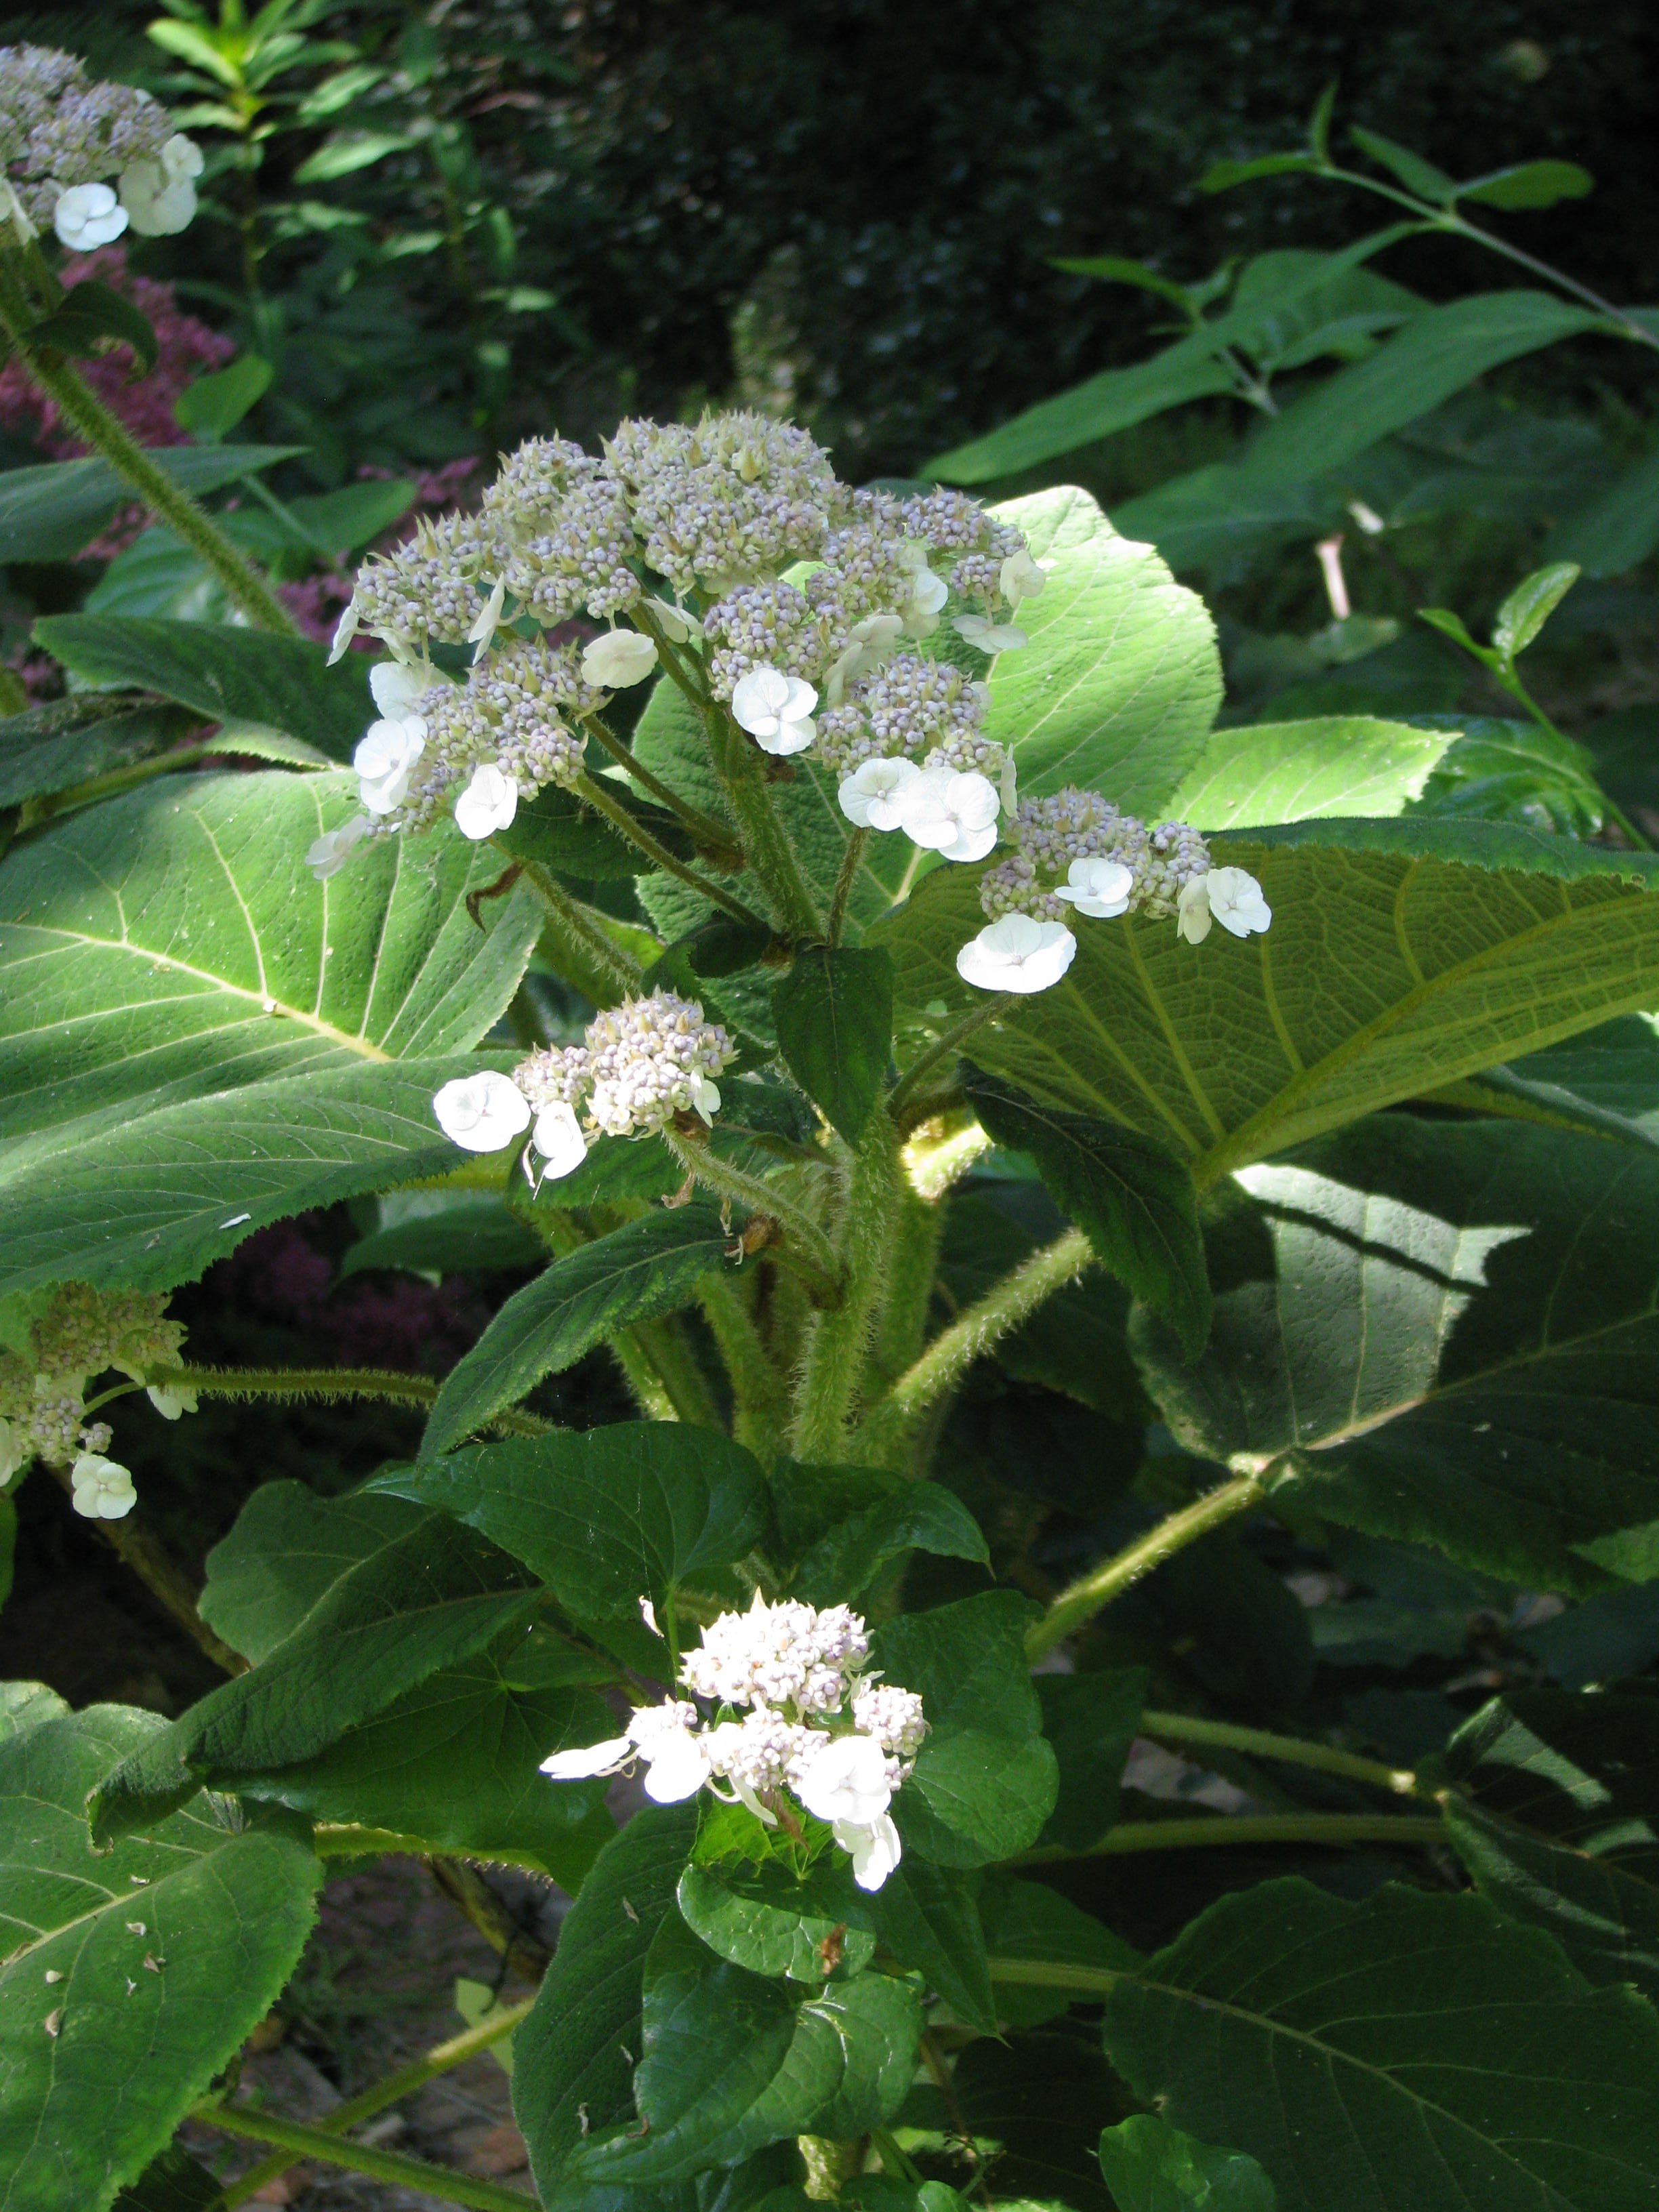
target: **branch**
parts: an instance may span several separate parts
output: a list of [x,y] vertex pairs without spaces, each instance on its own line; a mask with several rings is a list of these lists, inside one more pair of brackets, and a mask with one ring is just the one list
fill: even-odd
[[1422,1789],[1413,1771],[1395,1768],[1326,1744],[1187,1715],[1145,1711],[1137,1724],[1140,1734],[1166,1741],[1237,1751],[1243,1755],[1292,1764],[1363,1783],[1399,1795],[1431,1800],[1431,1793]]
[[300,2157],[311,2157],[483,2212],[526,2212],[530,2201],[521,2193],[437,2166],[371,2146],[344,2140],[320,2126],[302,2124],[247,2108],[205,2104],[196,2106],[191,2116],[196,2122],[222,2132],[282,2147]]
[[[198,1611],[195,1589],[187,1575],[152,1533],[130,1516],[118,1521],[98,1520],[94,1524],[99,1533],[155,1597],[170,1618],[186,1632],[200,1649],[229,1675],[248,1671],[249,1662],[216,1635]],[[68,1494],[74,1496],[70,1468],[58,1466],[51,1471]]]
[[827,1237],[805,1210],[767,1184],[717,1156],[708,1138],[690,1138],[670,1125],[660,1133],[672,1156],[699,1183],[716,1195],[775,1221],[784,1233],[770,1249],[782,1263],[792,1267],[806,1285],[815,1304],[833,1307],[842,1296],[842,1265]]
[[956,1054],[965,1041],[1003,1010],[1000,997],[992,994],[949,1027],[913,1061],[887,1100],[888,1112],[901,1132],[906,1128],[906,1109],[915,1100],[927,1076],[944,1060]]
[[1447,1840],[1442,1820],[1398,1815],[1288,1813],[1261,1814],[1218,1814],[1130,1822],[1109,1829],[1099,1842],[1079,1852],[1056,1846],[1039,1846],[1009,1863],[1016,1866],[1054,1863],[1087,1858],[1193,1847],[1275,1844],[1345,1846],[1371,1842],[1424,1848]]
[[769,922],[715,881],[679,860],[625,807],[585,773],[574,786],[576,794],[639,849],[653,865],[680,881],[743,925],[769,933]]
[[564,978],[600,1006],[611,1005],[638,990],[644,975],[638,961],[613,939],[603,925],[605,918],[574,898],[536,862],[510,854],[499,847],[509,866],[516,866],[524,881],[536,892],[546,911],[558,969]]
[[613,732],[597,712],[592,711],[579,718],[635,782],[678,817],[713,863],[734,872],[744,866],[744,856],[733,842],[731,827],[692,805],[662,779],[640,763],[635,751]]

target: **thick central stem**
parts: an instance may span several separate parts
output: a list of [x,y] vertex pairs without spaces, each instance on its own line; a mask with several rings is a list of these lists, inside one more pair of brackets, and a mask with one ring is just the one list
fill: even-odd
[[793,1450],[805,1462],[836,1463],[846,1457],[848,1419],[864,1376],[875,1313],[887,1278],[899,1177],[896,1146],[891,1124],[878,1108],[873,1111],[848,1165],[843,1197],[845,1294],[836,1311],[818,1314],[811,1327],[795,1394]]

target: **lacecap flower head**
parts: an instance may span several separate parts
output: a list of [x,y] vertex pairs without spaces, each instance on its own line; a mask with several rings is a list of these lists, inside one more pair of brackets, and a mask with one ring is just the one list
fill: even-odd
[[52,228],[70,251],[87,251],[111,242],[130,228],[145,237],[182,231],[197,210],[195,181],[204,166],[199,148],[175,130],[166,109],[149,94],[125,83],[94,82],[80,59],[58,50],[24,45],[0,46],[0,218],[32,232]]

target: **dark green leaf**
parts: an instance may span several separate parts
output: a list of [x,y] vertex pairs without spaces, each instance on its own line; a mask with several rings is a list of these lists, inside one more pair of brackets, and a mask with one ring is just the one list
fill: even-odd
[[50,702],[0,722],[0,806],[10,806],[64,792],[88,779],[143,761],[168,750],[191,725],[191,718],[176,708],[89,694]]
[[640,872],[640,851],[568,792],[556,785],[548,785],[532,799],[520,803],[512,824],[496,840],[509,853],[559,872],[593,879],[629,880]]
[[1030,409],[988,434],[936,456],[927,465],[928,473],[946,482],[969,484],[1015,475],[1024,469],[1079,449],[1175,407],[1232,391],[1236,379],[1206,343],[1183,339],[1143,362],[1106,371]]
[[494,1545],[434,1516],[390,1540],[341,1576],[292,1633],[258,1666],[218,1687],[118,1766],[100,1784],[94,1820],[99,1838],[134,1832],[183,1802],[204,1780],[226,1786],[316,1756],[349,1729],[373,1717],[415,1686],[485,1648],[534,1613],[538,1595],[516,1564]]
[[983,1533],[958,1498],[941,1486],[867,1469],[805,1468],[787,1459],[777,1462],[769,1474],[786,1560],[793,1564],[790,1593],[809,1603],[822,1605],[856,1600],[890,1562],[912,1548],[989,1564]]
[[1443,1771],[1483,1809],[1605,1862],[1613,1857],[1650,1881],[1659,1876],[1659,1700],[1633,1686],[1586,1697],[1553,1690],[1516,1690],[1493,1700],[1458,1729],[1446,1749]]
[[36,624],[37,640],[72,672],[95,684],[133,686],[177,702],[216,722],[274,730],[311,744],[338,761],[346,762],[375,714],[362,657],[350,655],[330,668],[325,647],[305,641],[225,624],[160,621],[106,615],[74,614],[45,618]]
[[634,2083],[643,2129],[590,2142],[569,2161],[567,2174],[590,2185],[653,2184],[691,2179],[711,2167],[733,2162],[779,2139],[809,2130],[842,2139],[890,2119],[910,2084],[921,2020],[917,1992],[904,1981],[869,1972],[805,1997],[720,1959],[677,1920],[665,1919],[646,1966],[643,2054]]
[[1593,1990],[1546,1936],[1505,1923],[1484,1901],[1385,1887],[1361,1905],[1347,1905],[1297,1879],[1225,1897],[1105,2001],[1105,2048],[1130,2085],[1174,2124],[1206,2141],[1231,2143],[1261,2161],[1288,2212],[1650,2212],[1659,2164],[1659,2018],[1628,1990]]
[[553,1590],[565,1608],[586,1619],[637,1620],[640,1600],[647,1595],[665,1621],[678,1589],[725,1569],[755,1548],[765,1528],[765,1492],[758,1465],[748,1450],[711,1431],[672,1423],[638,1422],[474,1447],[439,1462],[391,1471],[374,1486],[438,1509],[475,1528],[520,1559]]
[[1577,562],[1591,576],[1619,575],[1637,566],[1659,543],[1659,451],[1638,459],[1607,487],[1561,518],[1546,540],[1546,551],[1554,558]]
[[854,1886],[847,1858],[838,1855],[820,1859],[803,1882],[775,1858],[757,1868],[689,1864],[680,1879],[677,1896],[681,1914],[692,1931],[720,1958],[757,1974],[787,1978],[816,1986],[833,1976],[842,1979],[867,1966],[877,1945],[872,1901]]
[[1449,205],[1458,194],[1458,187],[1445,173],[1399,143],[1358,125],[1349,131],[1352,142],[1418,197],[1440,205]]
[[1005,1591],[987,1593],[882,1624],[872,1639],[873,1659],[887,1680],[921,1694],[931,1730],[919,1753],[914,1772],[894,1802],[894,1816],[908,1847],[939,1864],[967,1868],[1010,1857],[1034,1842],[1053,1806],[1057,1784],[1054,1755],[1040,1732],[1041,1712],[1027,1668],[1024,1638],[1033,1614],[1028,1600]]
[[267,391],[276,374],[272,363],[255,354],[244,354],[223,369],[195,378],[179,395],[173,404],[174,418],[188,434],[204,443],[216,446],[246,415]]
[[710,1205],[696,1203],[672,1212],[659,1211],[628,1224],[562,1259],[501,1305],[478,1341],[445,1379],[422,1438],[422,1457],[429,1461],[454,1448],[550,1374],[564,1370],[615,1329],[672,1312],[690,1302],[700,1277],[722,1266],[729,1237]]
[[223,2193],[221,2183],[191,2155],[175,2145],[155,2159],[135,2184],[118,2192],[112,2212],[222,2212]]
[[1155,271],[1139,261],[1110,255],[1080,258],[1059,258],[1053,265],[1070,273],[1089,276],[1123,283],[1152,292],[1186,312],[1188,306],[1189,289]]
[[1074,2207],[1077,2212],[1112,2212],[1111,2200],[1101,2184],[1097,2148],[1101,2129],[1125,2116],[1128,2101],[1098,2051],[1075,2034],[1018,2033],[1006,2042],[981,2038],[960,2054],[953,2084],[968,2132],[998,2147],[993,2173],[999,2199]]
[[156,333],[142,309],[131,299],[98,279],[85,279],[64,292],[59,307],[26,333],[32,343],[85,358],[107,350],[109,343],[127,344],[134,356],[136,375],[146,374],[155,367],[158,351]]
[[1066,1675],[1047,1674],[1036,1678],[1045,1733],[1057,1757],[1059,1784],[1054,1808],[1039,1840],[1080,1852],[1097,1843],[1118,1817],[1121,1774],[1145,1705],[1147,1676],[1141,1668],[1127,1668]]
[[404,1534],[425,1517],[421,1509],[401,1499],[364,1492],[334,1498],[321,1498],[295,1480],[263,1484],[250,1498],[230,1532],[207,1554],[207,1582],[198,1603],[203,1617],[233,1649],[257,1664],[277,1648],[348,1571]]
[[1030,1155],[1056,1204],[1085,1231],[1096,1255],[1128,1289],[1175,1328],[1189,1357],[1196,1358],[1209,1332],[1211,1299],[1192,1176],[1186,1165],[1159,1145],[1116,1123],[1054,1110],[994,1079],[975,1076],[968,1085],[969,1097],[982,1126],[997,1144]]
[[1477,1888],[1505,1915],[1553,1936],[1587,1979],[1600,1987],[1630,1982],[1650,2001],[1659,1998],[1659,1885],[1617,1864],[1538,1836],[1454,1796],[1444,1807],[1449,1837]]
[[1581,573],[1576,563],[1559,562],[1532,573],[1505,598],[1494,617],[1492,645],[1506,662],[1512,662],[1537,638]]
[[1543,159],[1505,167],[1457,187],[1456,198],[1511,211],[1536,210],[1552,206],[1562,199],[1583,198],[1594,189],[1594,180],[1587,171],[1572,161]]
[[555,2203],[565,2161],[591,2130],[602,2130],[633,2116],[632,2075],[641,2052],[642,1981],[646,1958],[659,1928],[675,1911],[675,1889],[695,1837],[696,1811],[689,1804],[643,1809],[600,1854],[561,1928],[558,1948],[532,2010],[514,2033],[513,2111],[527,2143],[535,2184],[544,2203]]
[[1139,1954],[1105,1925],[1058,1892],[1039,1882],[1012,1880],[1000,1875],[988,1879],[981,1893],[981,1906],[998,2012],[1005,2024],[1016,2027],[1035,2027],[1066,2013],[1077,1992],[1018,1982],[1000,1971],[1020,1962],[1039,1961],[1057,1966],[1133,1972],[1144,1963]]
[[[131,487],[103,459],[84,459],[9,471],[0,486],[0,542],[9,562],[52,562],[73,559],[133,497]],[[176,483],[199,495],[268,468],[304,450],[297,447],[177,447],[156,449],[147,457]]]
[[890,1059],[892,1018],[892,963],[887,954],[880,951],[813,946],[801,949],[790,969],[770,987],[779,1043],[789,1070],[836,1129],[850,1143],[856,1144],[881,1093]]
[[7,1741],[44,1723],[65,1717],[70,1709],[58,1693],[42,1683],[23,1680],[0,1682],[0,1742]]
[[966,1876],[908,1855],[866,1901],[882,1945],[902,1966],[921,1973],[958,2020],[986,2033],[994,2033],[999,2015],[990,1982],[980,1916]]
[[1198,189],[1207,193],[1219,192],[1267,177],[1293,173],[1318,173],[1324,164],[1320,157],[1309,154],[1285,153],[1257,157],[1250,161],[1226,160],[1212,164],[1200,180]]
[[1431,1544],[1469,1566],[1546,1588],[1593,1592],[1620,1570],[1617,1546],[1659,1516],[1659,1459],[1651,1402],[1659,1393],[1659,1162],[1650,1153],[1512,1121],[1444,1126],[1382,1117],[1240,1176],[1255,1205],[1216,1232],[1212,1271],[1222,1283],[1210,1348],[1194,1368],[1183,1366],[1153,1328],[1137,1332],[1149,1382],[1183,1442],[1208,1457],[1291,1455],[1306,1502],[1324,1516],[1380,1535]]
[[532,1268],[544,1261],[547,1249],[532,1228],[507,1208],[501,1194],[485,1191],[432,1191],[390,1194],[380,1200],[381,1225],[354,1243],[340,1261],[340,1276],[380,1269],[441,1273]]
[[1528,721],[1487,716],[1435,717],[1452,736],[1451,744],[1423,787],[1421,799],[1408,811],[1517,822],[1549,833],[1588,837],[1600,830],[1607,805],[1589,753],[1573,740]]
[[1200,2142],[1152,2115],[1135,2115],[1102,2134],[1099,2155],[1102,2169],[1120,2212],[1276,2212],[1277,2198],[1271,2181],[1260,2166],[1246,2154]]
[[262,2017],[289,1978],[311,1929],[321,1869],[298,1823],[281,1815],[246,1822],[221,1801],[200,1797],[99,1856],[90,1848],[84,1801],[114,1761],[143,1755],[167,1730],[153,1715],[98,1705],[34,1727],[0,1747],[0,1941],[9,1955],[0,1971],[0,2165],[10,2212],[102,2212],[120,2184],[136,2180],[165,2148],[175,2127]]

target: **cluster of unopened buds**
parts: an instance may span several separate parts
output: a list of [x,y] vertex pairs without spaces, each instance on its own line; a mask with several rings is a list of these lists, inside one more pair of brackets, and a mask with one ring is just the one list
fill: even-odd
[[[842,812],[859,833],[898,832],[947,862],[979,863],[1007,836],[1024,878],[1000,880],[988,927],[962,952],[959,972],[981,988],[1030,992],[1059,979],[1077,943],[1063,915],[1174,915],[1182,937],[1197,943],[1213,920],[1242,936],[1272,919],[1252,878],[1211,866],[1204,842],[1182,823],[1146,830],[1089,793],[1063,793],[1038,805],[1061,813],[1039,818],[1018,805],[1012,752],[988,732],[991,665],[1030,641],[1016,618],[1048,580],[1020,534],[961,492],[941,489],[908,498],[839,483],[823,450],[802,430],[758,415],[728,412],[690,426],[624,422],[598,459],[562,439],[530,441],[508,457],[475,515],[444,517],[361,570],[334,645],[337,658],[360,631],[377,637],[393,656],[370,672],[378,716],[356,751],[362,811],[312,846],[307,864],[326,878],[366,836],[425,829],[447,813],[465,837],[482,840],[511,827],[519,805],[550,783],[575,787],[584,777],[585,720],[660,668],[768,755],[813,763],[833,780]],[[441,672],[433,649],[471,645],[474,657],[464,679]],[[584,645],[553,634],[582,617],[608,626]],[[1063,884],[1042,883],[1058,854]],[[952,659],[937,649],[947,621]]]
[[531,1055],[508,1075],[490,1069],[447,1082],[434,1096],[434,1111],[446,1134],[463,1149],[480,1153],[503,1150],[528,1131],[544,1176],[564,1177],[583,1164],[590,1135],[633,1136],[657,1133],[682,1114],[695,1114],[708,1124],[721,1103],[717,1078],[737,1053],[724,1028],[704,1020],[701,1004],[659,989],[595,1016],[580,1046],[546,1048]]
[[84,1397],[89,1382],[112,1370],[146,1387],[151,1403],[169,1420],[196,1409],[196,1395],[189,1388],[147,1379],[178,1365],[185,1333],[182,1324],[164,1318],[165,1297],[134,1291],[100,1291],[85,1284],[57,1285],[32,1316],[16,1308],[0,1310],[0,1323],[7,1324],[0,1346],[0,1488],[36,1459],[70,1473],[74,1510],[88,1518],[119,1519],[132,1509],[136,1494],[131,1471],[106,1455],[112,1433],[107,1423],[86,1419]]
[[705,1788],[798,1843],[804,1839],[803,1813],[829,1825],[835,1844],[850,1855],[854,1880],[866,1891],[878,1890],[900,1862],[901,1840],[889,1808],[929,1729],[920,1696],[865,1672],[870,1644],[864,1620],[843,1605],[820,1610],[791,1600],[769,1604],[757,1594],[749,1611],[722,1613],[704,1631],[701,1646],[682,1660],[678,1681],[691,1695],[636,1711],[622,1736],[550,1756],[541,1771],[557,1781],[579,1780],[643,1766],[646,1796],[660,1803],[682,1802]]
[[129,228],[140,236],[171,235],[185,229],[197,211],[196,181],[204,167],[201,150],[189,137],[174,131],[167,110],[149,94],[125,83],[93,82],[81,60],[57,50],[31,46],[0,46],[0,243],[7,225],[21,245],[49,225],[72,251],[87,251],[112,243]]

